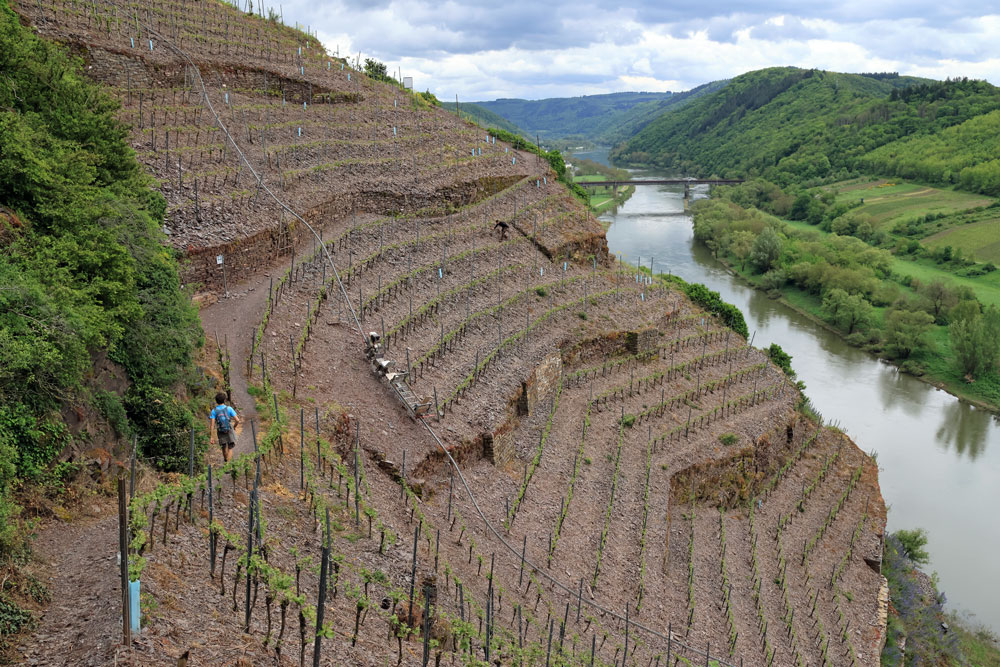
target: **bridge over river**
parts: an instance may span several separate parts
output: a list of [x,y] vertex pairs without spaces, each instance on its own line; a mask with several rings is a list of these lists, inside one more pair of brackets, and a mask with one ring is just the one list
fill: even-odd
[[648,179],[646,180],[610,180],[578,181],[577,184],[585,187],[594,186],[614,187],[639,185],[736,185],[745,182],[741,179]]
[[616,196],[620,187],[646,185],[684,185],[684,199],[690,198],[690,185],[735,185],[743,183],[743,179],[698,179],[686,178],[676,179],[656,178],[640,180],[604,180],[578,181],[577,184],[585,187],[612,187]]

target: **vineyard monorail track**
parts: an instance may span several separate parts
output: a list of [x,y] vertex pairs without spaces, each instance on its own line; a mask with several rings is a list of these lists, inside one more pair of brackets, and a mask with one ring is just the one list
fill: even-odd
[[[669,647],[675,644],[679,647],[712,661],[723,667],[737,667],[737,665],[712,656],[672,637],[665,636],[659,632],[615,611],[604,607],[592,600],[583,598],[575,591],[533,563],[509,544],[486,517],[459,466],[429,423],[421,418],[421,423],[447,458],[451,466],[457,473],[474,507],[487,528],[514,557],[566,593],[570,598],[586,604],[597,611],[627,623],[628,627],[638,629],[649,635],[667,643]],[[258,192],[263,191],[280,207],[304,225],[316,239],[334,275],[363,345],[367,343],[365,334],[336,266],[322,238],[308,222],[275,194],[268,186],[232,136],[211,102],[199,68],[187,53],[154,27],[143,21],[138,21],[149,33],[157,36],[160,44],[164,45],[188,63],[197,79],[204,102],[218,126],[258,183]],[[123,7],[112,0],[102,0],[102,4],[113,6],[119,9]]]

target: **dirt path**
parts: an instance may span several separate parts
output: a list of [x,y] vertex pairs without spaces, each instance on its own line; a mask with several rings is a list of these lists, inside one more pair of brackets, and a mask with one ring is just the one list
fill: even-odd
[[29,665],[70,665],[79,666],[102,665],[110,663],[121,639],[121,621],[117,559],[118,547],[117,516],[112,503],[103,500],[87,510],[89,516],[73,523],[53,522],[40,532],[33,545],[36,561],[43,574],[40,578],[48,585],[52,601],[40,619],[38,630],[22,642],[20,653],[23,663]]
[[[21,658],[26,665],[103,665],[114,661],[116,651],[120,650],[121,629],[119,603],[117,514],[112,502],[103,501],[85,510],[86,517],[73,523],[53,522],[41,530],[32,546],[53,600],[40,619],[39,629],[22,643]],[[265,272],[248,282],[234,287],[227,298],[222,298],[200,311],[203,329],[209,339],[228,340],[232,363],[231,379],[234,405],[244,420],[243,426],[238,429],[237,452],[253,449],[248,420],[257,418],[254,402],[247,390],[248,383],[244,371],[252,337],[267,299],[269,273]],[[218,459],[217,451],[209,454]]]
[[249,422],[257,417],[254,400],[248,393],[248,382],[244,371],[254,335],[267,302],[270,275],[280,270],[273,266],[269,271],[258,274],[251,280],[236,286],[230,290],[228,298],[224,297],[201,309],[199,314],[206,337],[213,340],[217,337],[224,347],[228,343],[231,362],[232,403],[243,422],[237,430],[237,442],[235,453],[252,450]]

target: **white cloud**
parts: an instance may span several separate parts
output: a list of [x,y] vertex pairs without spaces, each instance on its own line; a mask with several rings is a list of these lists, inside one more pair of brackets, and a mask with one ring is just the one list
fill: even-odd
[[330,50],[376,58],[414,77],[417,88],[429,88],[444,99],[492,99],[496,97],[540,98],[634,90],[682,90],[765,66],[792,65],[843,71],[891,71],[935,78],[966,76],[1000,82],[1000,15],[984,13],[982,4],[917,0],[855,0],[819,4],[772,0],[750,4],[728,0],[709,0],[690,6],[653,0],[631,0],[627,5],[602,0],[496,3],[491,0],[447,1],[439,4],[430,0],[336,0],[324,5],[294,0],[284,6],[285,21],[310,24]]

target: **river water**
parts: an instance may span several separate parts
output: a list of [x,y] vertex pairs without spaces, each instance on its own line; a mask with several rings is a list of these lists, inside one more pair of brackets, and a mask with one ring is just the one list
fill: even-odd
[[[840,425],[864,451],[877,452],[882,493],[889,508],[889,530],[920,527],[927,530],[930,562],[925,570],[939,574],[939,588],[947,594],[950,608],[973,613],[979,622],[1000,631],[1000,433],[1000,424],[991,413],[974,407],[903,373],[865,352],[848,346],[842,339],[793,310],[742,283],[713,258],[705,247],[694,240],[691,217],[684,207],[683,187],[640,186],[626,203],[600,217],[610,225],[607,235],[610,250],[630,263],[655,261],[654,270],[673,273],[689,281],[705,284],[743,312],[757,348],[777,343],[792,356],[792,365],[813,403],[828,423]],[[606,149],[575,154],[606,163]],[[636,171],[633,178],[664,176],[653,172]],[[692,188],[695,198],[707,196],[707,187]]]

